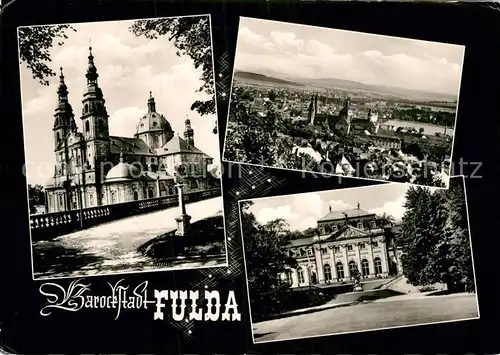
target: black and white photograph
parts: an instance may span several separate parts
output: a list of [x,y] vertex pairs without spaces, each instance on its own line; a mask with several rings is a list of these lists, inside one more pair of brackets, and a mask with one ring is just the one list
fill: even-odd
[[253,337],[254,343],[261,343],[305,338],[475,319],[479,317],[464,176],[451,177],[449,189],[393,183],[370,186],[242,200],[239,205]]
[[221,186],[219,142],[217,128],[212,41],[209,15],[188,16],[120,21],[18,27],[18,37],[25,153],[33,270],[33,279],[45,279],[130,273],[135,272],[227,266],[227,258]]
[[447,188],[452,169],[452,157],[465,46],[274,21],[240,17],[230,105],[223,157],[225,161],[332,175],[415,184],[425,186]]

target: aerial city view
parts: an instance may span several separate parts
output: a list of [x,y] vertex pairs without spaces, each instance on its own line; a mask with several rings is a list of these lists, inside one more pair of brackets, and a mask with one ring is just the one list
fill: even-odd
[[460,46],[313,27],[279,22],[243,18],[240,22],[234,78],[224,153],[224,160],[281,168],[440,187],[447,187],[451,170],[452,151],[464,48]]

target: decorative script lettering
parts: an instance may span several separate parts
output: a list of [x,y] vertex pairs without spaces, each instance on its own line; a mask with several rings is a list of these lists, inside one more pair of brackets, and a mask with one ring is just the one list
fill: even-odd
[[[220,292],[216,290],[209,291],[205,290],[203,294],[198,290],[154,290],[154,297],[156,301],[148,299],[148,282],[145,281],[133,288],[123,283],[123,279],[114,284],[108,283],[111,291],[106,295],[90,295],[91,286],[90,282],[85,282],[82,278],[71,282],[66,288],[55,283],[45,283],[39,286],[39,293],[46,298],[47,303],[40,311],[41,316],[50,316],[55,309],[64,311],[75,312],[85,309],[112,309],[115,313],[115,321],[119,318],[123,310],[138,309],[148,309],[148,304],[155,304],[154,320],[164,320],[164,310],[169,309],[173,321],[182,321],[189,320],[214,322],[219,321],[242,321],[234,291],[229,291],[226,297],[222,298]],[[167,307],[166,301],[170,301],[170,307]]]

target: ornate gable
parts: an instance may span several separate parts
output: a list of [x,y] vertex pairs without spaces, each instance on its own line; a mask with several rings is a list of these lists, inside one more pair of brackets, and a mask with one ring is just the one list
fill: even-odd
[[367,237],[371,234],[368,232],[366,232],[354,227],[347,225],[340,229],[332,235],[329,239],[329,241],[333,241],[348,240],[357,239]]

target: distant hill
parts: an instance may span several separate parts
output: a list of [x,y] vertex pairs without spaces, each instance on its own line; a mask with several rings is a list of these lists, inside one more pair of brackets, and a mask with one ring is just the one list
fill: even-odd
[[297,81],[313,86],[317,86],[325,88],[348,90],[367,91],[371,92],[391,95],[403,98],[440,101],[452,101],[457,99],[456,95],[441,93],[437,93],[403,88],[378,85],[374,85],[366,84],[354,81],[335,78],[321,78],[319,79],[296,79]]
[[348,91],[362,91],[398,97],[404,99],[430,101],[441,101],[452,102],[457,100],[457,96],[443,93],[436,93],[410,89],[377,85],[366,84],[355,81],[333,78],[326,78],[312,79],[286,76],[278,73],[274,73],[266,75],[249,72],[239,71],[235,71],[235,77],[240,79],[278,85],[289,85],[301,87],[307,86]]
[[269,83],[276,84],[288,85],[297,86],[303,86],[305,85],[297,82],[296,82],[280,79],[260,74],[242,71],[236,71],[234,75],[237,79],[249,80]]

